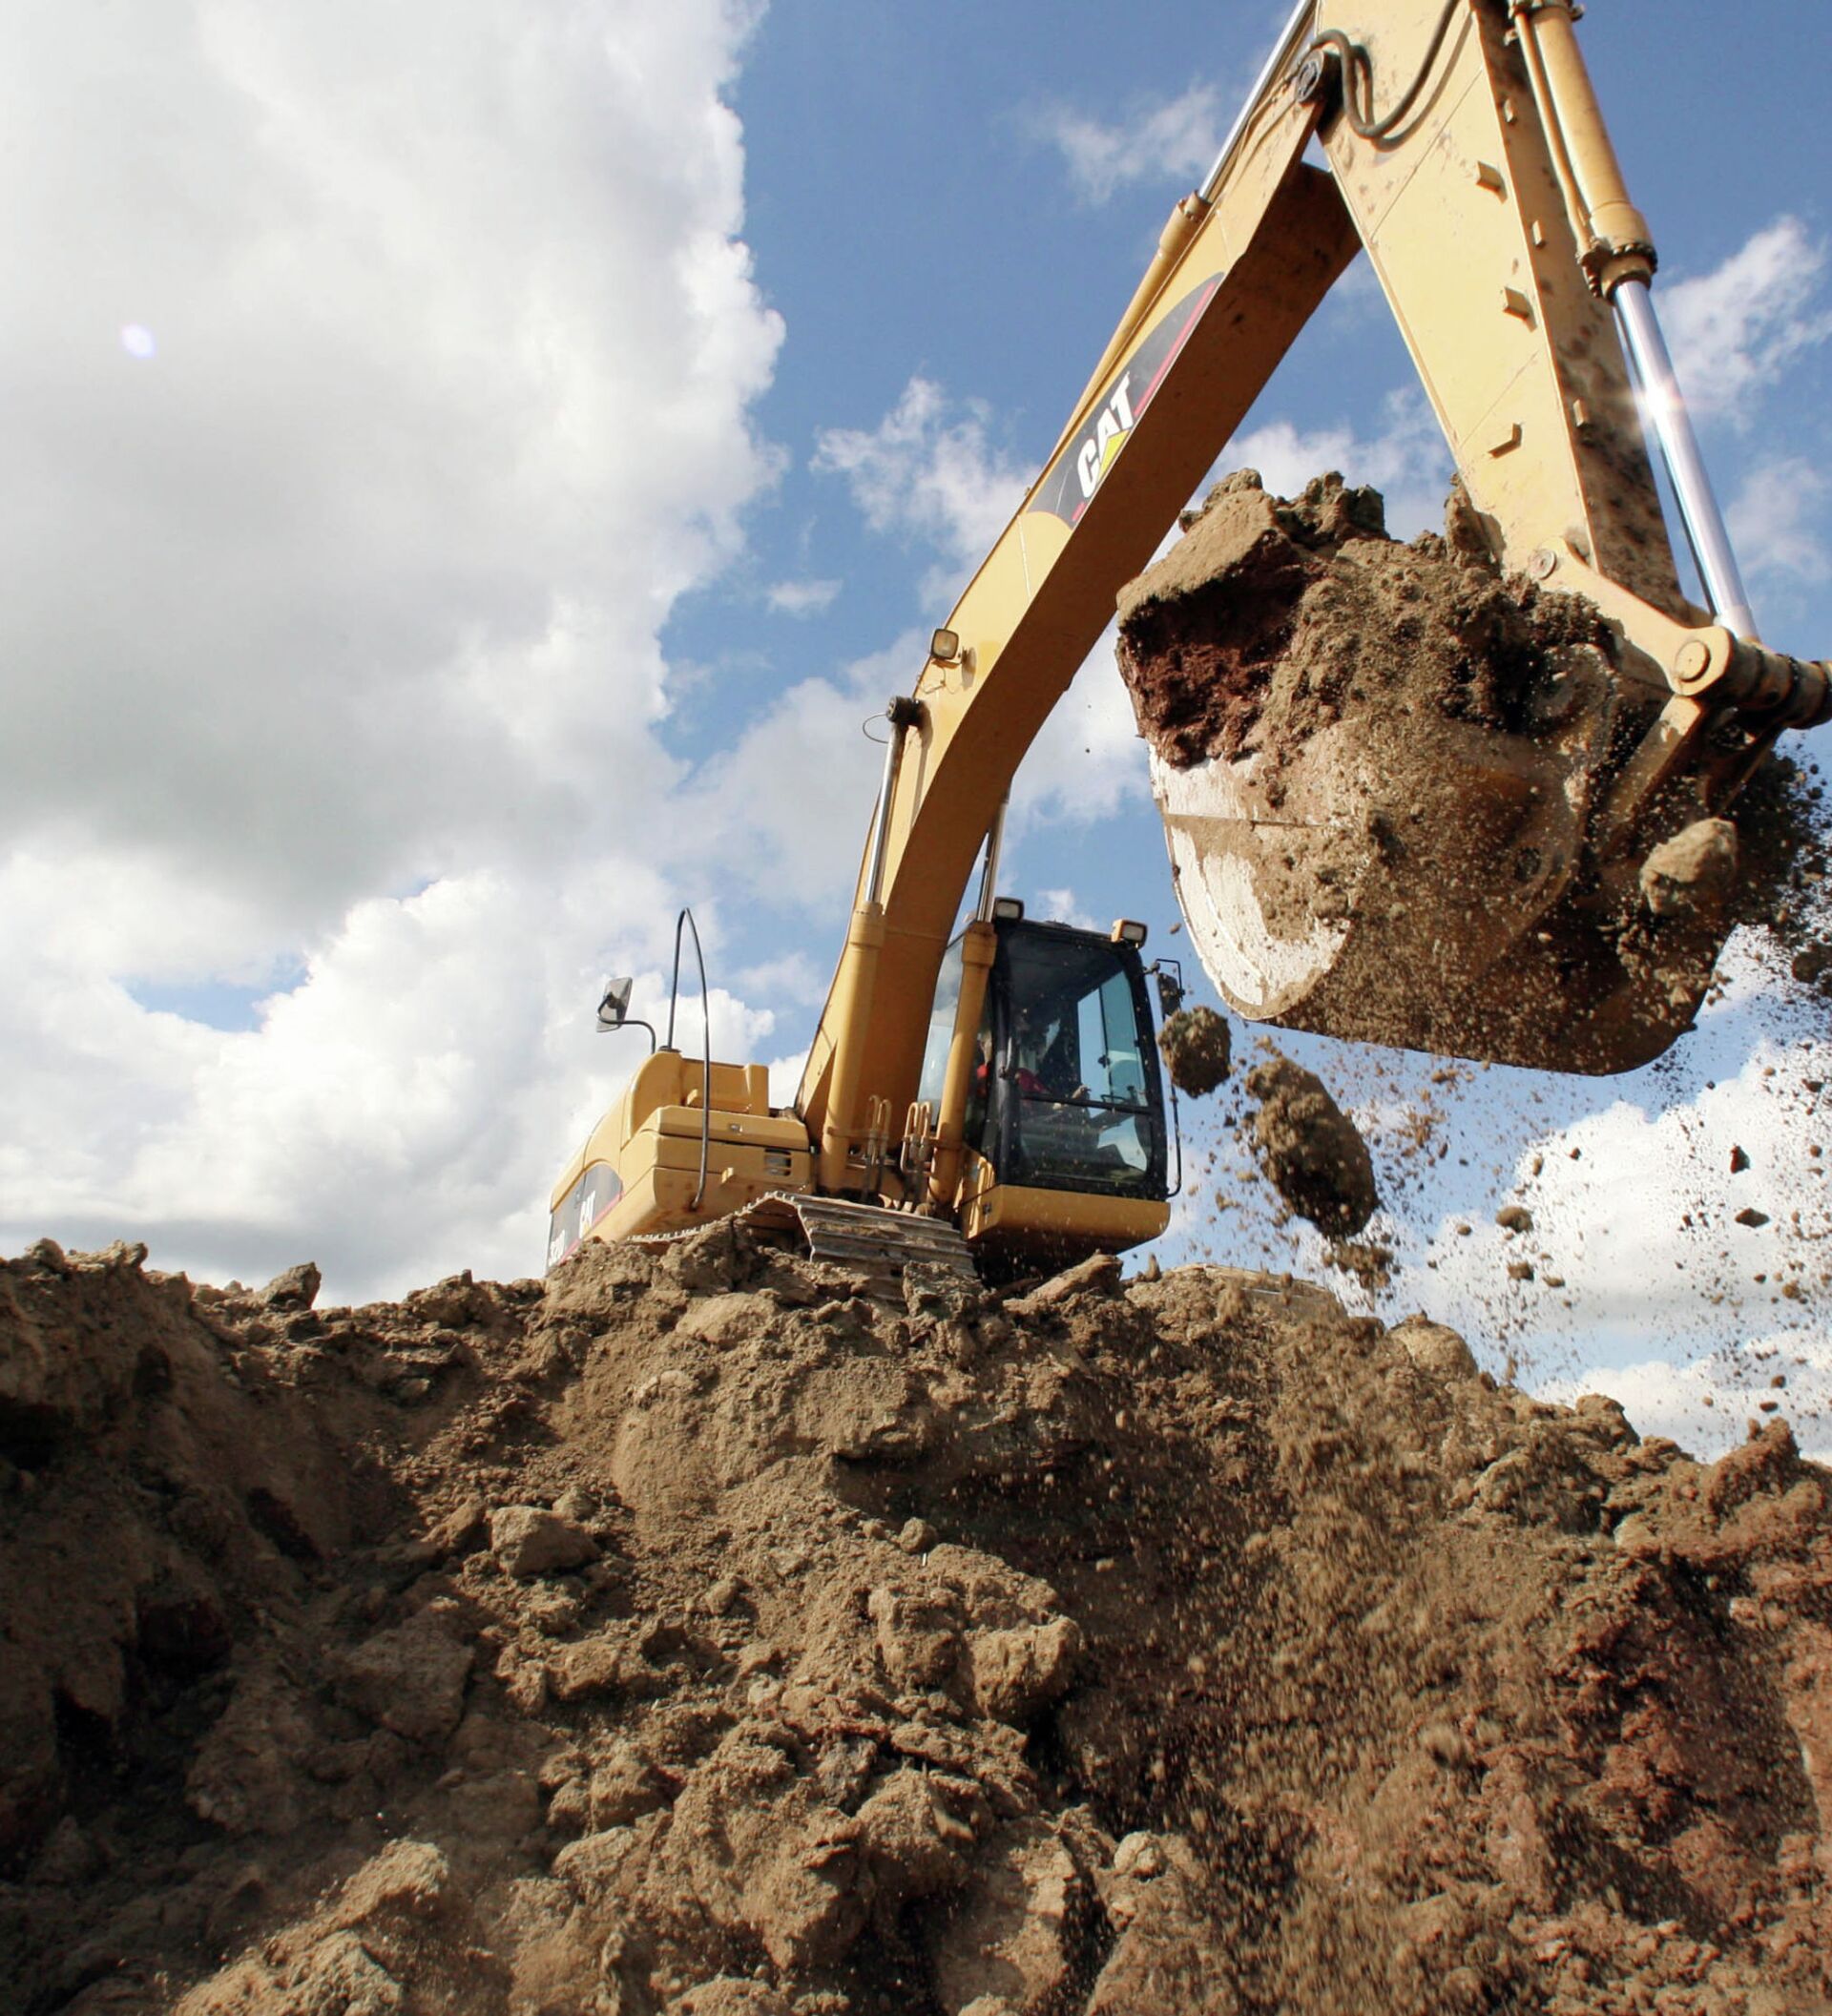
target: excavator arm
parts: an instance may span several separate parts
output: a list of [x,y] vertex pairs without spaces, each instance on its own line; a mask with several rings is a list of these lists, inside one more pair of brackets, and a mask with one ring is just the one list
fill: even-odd
[[[1298,8],[1208,179],[1172,214],[1155,259],[1041,473],[949,615],[910,696],[891,708],[891,744],[843,951],[796,1101],[816,1148],[822,1189],[861,1188],[866,1112],[904,1114],[915,1090],[939,966],[971,868],[1027,748],[1113,615],[1118,590],[1147,563],[1308,319],[1359,249],[1367,250],[1455,460],[1481,537],[1497,568],[1591,597],[1614,633],[1612,665],[1641,731],[1572,849],[1521,850],[1545,865],[1463,907],[1483,941],[1470,1014],[1451,1041],[1432,1020],[1365,1022],[1326,983],[1278,991],[1289,946],[1241,955],[1229,908],[1252,883],[1251,841],[1217,843],[1217,783],[1193,806],[1165,800],[1173,861],[1196,943],[1237,1008],[1293,1025],[1567,1068],[1620,1070],[1665,1047],[1676,1028],[1621,1005],[1581,1004],[1589,1036],[1495,1007],[1529,996],[1541,945],[1567,958],[1577,852],[1593,881],[1666,837],[1647,824],[1654,807],[1720,814],[1782,728],[1827,717],[1827,671],[1760,647],[1647,298],[1655,257],[1649,230],[1628,197],[1575,43],[1570,0],[1308,0]],[[1637,409],[1632,354],[1714,608],[1694,608],[1679,587]],[[974,1001],[965,989],[948,1093],[933,1125],[949,1169]]]

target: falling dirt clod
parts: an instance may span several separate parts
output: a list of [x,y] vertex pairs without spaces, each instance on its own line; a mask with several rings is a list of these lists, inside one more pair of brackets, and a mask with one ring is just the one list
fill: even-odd
[[1777,1422],[1715,1466],[1636,1435],[1613,1402],[1542,1405],[1481,1374],[1460,1337],[1418,1319],[1385,1331],[1314,1289],[1201,1266],[1127,1283],[1111,1261],[1003,1299],[946,1274],[911,1273],[899,1307],[727,1225],[657,1249],[588,1247],[546,1284],[448,1281],[389,1306],[311,1309],[304,1292],[228,1295],[146,1271],[140,1248],[68,1257],[47,1242],[0,1268],[0,1979],[20,2016],[620,2011],[630,2016],[1135,2016],[1224,2008],[1330,2016],[1822,2007],[1832,1704],[1832,1484]]
[[1169,1074],[1178,1091],[1192,1097],[1207,1096],[1228,1078],[1232,1062],[1232,1035],[1226,1018],[1205,1006],[1178,1010],[1164,1021],[1157,1039]]
[[1287,1205],[1335,1240],[1347,1239],[1364,1228],[1380,1203],[1370,1155],[1365,1141],[1316,1074],[1277,1052],[1246,1074],[1247,1095],[1260,1102],[1249,1137],[1257,1161]]

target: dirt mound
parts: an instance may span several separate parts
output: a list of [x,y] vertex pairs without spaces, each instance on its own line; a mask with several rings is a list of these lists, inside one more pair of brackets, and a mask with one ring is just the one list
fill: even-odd
[[1628,859],[1600,861],[1591,848],[1594,815],[1667,695],[1640,678],[1612,630],[1587,600],[1498,572],[1462,493],[1452,495],[1446,531],[1401,544],[1385,535],[1380,494],[1325,475],[1290,502],[1267,494],[1252,470],[1219,484],[1177,545],[1120,594],[1118,658],[1151,758],[1182,908],[1202,963],[1231,1007],[1251,1017],[1358,1040],[1565,1070],[1625,1070],[1660,1054],[1693,1020],[1738,907],[1773,908],[1788,864],[1773,791],[1753,793],[1732,821],[1709,819],[1676,790]]
[[1347,1319],[1322,1292],[1208,1267],[1129,1283],[1100,1260],[1016,1299],[917,1275],[898,1310],[864,1299],[852,1279],[716,1230],[663,1249],[589,1249],[548,1285],[447,1282],[388,1307],[312,1311],[305,1285],[231,1298],[145,1272],[138,1249],[71,1260],[48,1245],[0,1268],[0,1978],[20,2011],[674,2016],[1116,2016],[1149,2011],[1814,2010],[1828,1988],[1827,1802],[1832,1799],[1832,1525],[1826,1484],[1778,1424],[1713,1468],[1636,1436],[1611,1403],[1543,1407],[1482,1376],[1452,1332]]

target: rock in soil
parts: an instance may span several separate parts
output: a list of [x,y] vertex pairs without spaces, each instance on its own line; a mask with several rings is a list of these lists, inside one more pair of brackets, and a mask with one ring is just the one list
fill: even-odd
[[1229,1075],[1232,1059],[1231,1030],[1225,1018],[1205,1006],[1178,1010],[1167,1018],[1159,1029],[1158,1046],[1171,1077],[1177,1090],[1193,1097],[1204,1096],[1216,1090]]
[[1330,1237],[1343,1241],[1362,1230],[1380,1204],[1370,1153],[1364,1138],[1315,1074],[1277,1051],[1246,1074],[1247,1095],[1260,1102],[1252,1125],[1250,1142],[1260,1168],[1292,1211],[1309,1219]]
[[[1612,1402],[1543,1406],[1480,1374],[1462,1339],[1419,1319],[1391,1329],[1248,1275],[1200,1266],[1128,1282],[1109,1265],[1008,1300],[971,1289],[887,1307],[850,1276],[717,1230],[663,1249],[587,1248],[545,1284],[448,1281],[396,1305],[308,1311],[148,1272],[138,1248],[68,1257],[45,1243],[0,1270],[0,2001],[22,2016],[1199,2016],[1199,2012],[1815,2010],[1828,1989],[1827,1815],[1832,1799],[1832,1484],[1777,1422],[1715,1466],[1637,1435]],[[552,1532],[540,1512],[581,1534],[531,1570],[510,1544]]]

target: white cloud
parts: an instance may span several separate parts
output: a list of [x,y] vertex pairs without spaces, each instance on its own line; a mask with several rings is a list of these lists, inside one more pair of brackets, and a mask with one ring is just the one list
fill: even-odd
[[1818,467],[1796,455],[1765,462],[1748,474],[1727,512],[1734,542],[1745,572],[1753,577],[1791,577],[1798,582],[1822,583],[1832,577],[1832,550],[1817,529],[1823,521],[1823,508],[1832,487]]
[[[9,327],[10,373],[24,398],[0,488],[0,520],[32,559],[0,619],[0,654],[23,687],[10,710],[11,830],[53,815],[292,899],[300,925],[325,925],[385,861],[401,882],[457,864],[486,827],[530,829],[532,807],[575,821],[581,780],[621,769],[660,703],[658,655],[642,642],[677,592],[735,547],[738,509],[772,473],[744,419],[769,374],[781,327],[757,300],[740,242],[736,124],[718,101],[737,31],[718,7],[688,8],[668,44],[627,6],[589,5],[514,24],[493,8],[407,8],[385,37],[344,7],[292,15],[225,0],[182,9],[169,0],[104,41],[41,17],[11,77],[16,129],[36,134],[39,200],[9,209],[0,249],[38,282]],[[124,301],[159,334],[157,358],[131,362],[113,340]],[[149,102],[168,108],[172,128],[144,125]],[[54,109],[73,101],[91,114],[74,129]]]
[[[787,910],[802,909],[833,921],[836,953],[846,907],[851,898],[882,771],[885,711],[892,695],[909,692],[925,660],[926,640],[909,632],[886,648],[823,677],[805,678],[785,690],[702,768],[682,796],[670,827],[673,857],[682,872],[718,878]],[[741,821],[742,835],[734,841],[733,819]]]
[[1150,778],[1145,750],[1114,656],[1115,628],[1110,624],[1043,726],[1022,762],[1013,788],[1009,833],[1015,843],[1039,826],[1063,822],[1082,825],[1114,816],[1128,805],[1150,805]]
[[1282,419],[1264,424],[1230,441],[1217,469],[1258,468],[1270,491],[1292,497],[1314,476],[1334,469],[1351,483],[1374,485],[1385,496],[1387,528],[1395,537],[1406,540],[1422,530],[1440,529],[1453,464],[1443,435],[1421,392],[1410,387],[1388,393],[1380,407],[1381,426],[1365,439],[1348,425],[1304,430]]
[[805,1069],[809,1052],[804,1050],[770,1062],[768,1069],[771,1104],[781,1109],[793,1106]]
[[[911,380],[894,406],[873,429],[828,429],[821,434],[814,467],[844,476],[859,508],[874,530],[902,530],[925,538],[944,558],[923,584],[931,600],[951,603],[970,572],[1001,535],[1023,496],[1028,478],[1009,456],[991,445],[992,415],[981,403],[953,401],[938,384],[919,377]],[[1067,820],[1079,823],[1110,816],[1130,799],[1148,800],[1149,782],[1142,746],[1114,658],[1114,632],[1107,629],[1027,753],[1014,784],[1010,834],[1015,842],[1037,823]],[[922,664],[921,645],[913,635],[885,663],[906,691]],[[841,691],[859,693],[856,672]],[[812,700],[818,683],[798,691]]]
[[[264,1002],[258,1029],[229,1033],[137,1008],[86,944],[51,943],[34,964],[31,987],[0,997],[0,1045],[31,1093],[14,1101],[0,1159],[0,1216],[13,1243],[48,1228],[79,1244],[135,1234],[152,1240],[158,1263],[260,1275],[310,1253],[327,1263],[337,1294],[402,1287],[460,1264],[514,1276],[538,1266],[546,1185],[640,1058],[639,1036],[593,1037],[606,918],[620,925],[618,951],[638,966],[634,1011],[661,1026],[666,1010],[669,898],[645,867],[610,858],[544,895],[518,875],[489,868],[438,881],[412,896],[365,898],[313,947],[302,984]],[[754,1056],[773,1030],[773,1018],[715,986],[712,1028],[718,1055]],[[683,1046],[697,1047],[702,1017],[690,956],[678,1018]],[[700,919],[717,973],[718,917],[710,908]],[[158,909],[181,907],[182,889],[153,891]]]
[[840,592],[841,582],[830,579],[783,580],[766,587],[764,596],[766,604],[773,612],[799,618],[815,616],[824,613],[832,604]]
[[1619,1402],[1638,1433],[1671,1439],[1702,1460],[1715,1460],[1745,1440],[1750,1424],[1780,1417],[1788,1420],[1802,1453],[1818,1462],[1832,1461],[1832,1342],[1785,1333],[1680,1362],[1654,1359],[1624,1366],[1602,1366],[1537,1388],[1538,1398],[1569,1403],[1585,1392],[1604,1393]]
[[[1550,1377],[1553,1359],[1622,1365],[1678,1351],[1705,1353],[1754,1334],[1823,1332],[1823,1309],[1832,1286],[1832,1176],[1823,1174],[1832,1141],[1822,1095],[1806,1089],[1824,1070],[1818,1052],[1760,1040],[1743,1062],[1690,1098],[1646,1108],[1621,1098],[1563,1127],[1522,1143],[1505,1195],[1530,1209],[1532,1232],[1509,1235],[1478,1214],[1447,1215],[1401,1290],[1475,1334],[1533,1333],[1537,1368]],[[1535,1267],[1531,1283],[1510,1283],[1506,1266],[1524,1260]],[[1760,1213],[1760,1224],[1738,1223],[1743,1212]],[[1733,1150],[1748,1163],[1733,1174]]]
[[1033,136],[1056,147],[1062,154],[1072,188],[1083,200],[1096,204],[1107,202],[1120,188],[1140,181],[1194,183],[1210,166],[1218,148],[1221,127],[1219,95],[1214,85],[1197,83],[1171,100],[1139,106],[1122,122],[1109,124],[1062,104],[1050,105],[1034,113],[1025,121]]
[[799,949],[746,968],[734,977],[742,994],[794,1002],[799,1005],[819,1007],[824,997],[829,975],[824,966],[819,966],[806,953]]
[[[758,294],[741,237],[742,136],[722,97],[756,10],[699,0],[664,11],[616,0],[516,13],[482,0],[275,11],[243,0],[149,0],[97,38],[78,16],[41,11],[20,26],[0,95],[9,129],[34,162],[31,194],[0,216],[0,256],[34,280],[7,322],[7,374],[16,395],[0,509],[15,569],[0,625],[10,783],[0,816],[0,1027],[10,1093],[0,1156],[0,1241],[147,1236],[158,1263],[250,1275],[315,1251],[339,1295],[396,1290],[456,1264],[518,1274],[539,1263],[547,1182],[632,1065],[635,1041],[590,1033],[607,949],[657,990],[677,896],[650,862],[683,774],[656,738],[670,700],[659,630],[677,598],[739,551],[741,513],[781,466],[751,423],[783,332]],[[262,983],[298,966],[305,977],[261,1004],[258,1028],[226,1032],[138,1006],[125,981]],[[770,1034],[769,1015],[716,994],[715,1039],[741,1054]]]
[[1036,889],[1031,908],[1036,916],[1086,930],[1100,928],[1093,917],[1081,905],[1073,889],[1067,886]]
[[1667,281],[1656,289],[1663,323],[1681,385],[1696,411],[1725,415],[1747,426],[1754,397],[1775,383],[1801,354],[1832,338],[1832,309],[1825,304],[1823,283],[1828,256],[1826,241],[1813,238],[1800,218],[1785,215],[1752,236],[1736,253],[1708,274]]
[[910,379],[894,408],[872,429],[826,428],[820,433],[813,468],[843,476],[859,508],[874,530],[906,532],[925,539],[957,568],[975,566],[994,543],[1022,499],[1030,476],[989,438],[992,414],[982,402],[951,400],[940,385],[919,376]]

